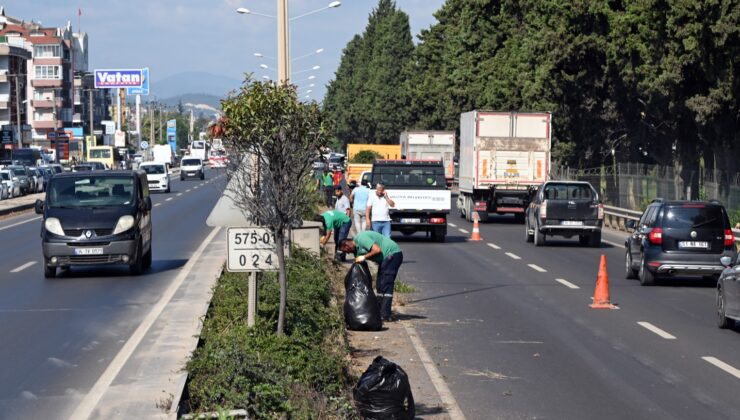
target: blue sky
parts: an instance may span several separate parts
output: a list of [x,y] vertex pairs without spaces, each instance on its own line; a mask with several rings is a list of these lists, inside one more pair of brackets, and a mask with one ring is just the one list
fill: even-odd
[[[64,26],[69,20],[77,29],[77,8],[82,8],[81,29],[89,34],[91,67],[96,68],[123,68],[150,67],[152,80],[152,94],[156,94],[156,81],[183,71],[202,71],[241,79],[244,72],[254,72],[258,76],[274,76],[273,71],[260,69],[260,63],[275,68],[274,61],[253,57],[255,51],[274,58],[276,46],[276,28],[274,19],[253,15],[240,15],[234,11],[240,6],[256,12],[275,16],[276,0],[12,0],[0,1],[8,15],[24,19],[40,21],[46,26]],[[316,80],[297,83],[304,93],[308,88],[307,84],[314,82],[312,97],[316,99],[323,97],[325,84],[332,78],[339,63],[342,49],[355,34],[363,31],[370,11],[377,4],[377,0],[344,0],[341,7],[296,20],[291,24],[292,56],[297,57],[324,47],[324,53],[293,62],[293,72],[319,65],[321,69],[296,75],[292,80],[299,81],[314,73]],[[434,23],[433,13],[440,8],[445,0],[397,0],[397,6],[408,13],[414,38],[422,29]],[[289,0],[290,15],[294,16],[326,6],[332,0]]]

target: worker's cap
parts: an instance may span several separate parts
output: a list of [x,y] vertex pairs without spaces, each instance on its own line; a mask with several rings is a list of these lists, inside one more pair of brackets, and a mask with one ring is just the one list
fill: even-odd
[[338,185],[334,187],[335,191],[341,191],[343,190],[342,186]]

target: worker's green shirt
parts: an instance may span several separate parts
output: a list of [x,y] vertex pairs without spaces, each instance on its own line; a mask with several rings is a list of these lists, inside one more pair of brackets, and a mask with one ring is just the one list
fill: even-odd
[[333,176],[330,174],[332,173],[327,172],[323,177],[323,184],[326,188],[327,187],[333,186]]
[[379,233],[372,231],[364,231],[355,236],[354,241],[357,248],[355,254],[357,256],[365,255],[371,250],[373,245],[376,243],[381,250],[381,253],[370,259],[379,264],[385,259],[394,254],[402,252],[397,243]]
[[349,215],[348,217],[346,213],[340,211],[334,210],[329,210],[322,214],[327,231],[330,230],[338,229],[344,224],[350,221]]

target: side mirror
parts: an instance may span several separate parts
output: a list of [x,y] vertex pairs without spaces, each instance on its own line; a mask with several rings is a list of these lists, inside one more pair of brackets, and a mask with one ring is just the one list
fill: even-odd
[[732,258],[728,256],[724,256],[720,258],[720,263],[726,268],[731,266],[732,264]]
[[44,213],[44,201],[37,199],[35,203],[35,213],[41,215]]
[[627,229],[632,230],[634,230],[636,226],[636,221],[634,220],[628,220],[626,223],[626,225]]
[[152,209],[152,202],[150,197],[146,197],[143,202],[143,207],[145,211],[151,211]]

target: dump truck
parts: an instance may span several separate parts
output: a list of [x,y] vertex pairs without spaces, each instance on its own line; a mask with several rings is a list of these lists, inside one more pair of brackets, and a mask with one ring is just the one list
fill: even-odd
[[450,131],[406,131],[401,133],[399,142],[401,147],[401,153],[405,159],[414,160],[433,160],[442,161],[445,171],[445,176],[448,186],[452,185],[455,174],[454,162],[455,148],[455,133]]
[[402,158],[400,145],[368,144],[347,144],[347,163],[345,177],[348,182],[355,181],[359,183],[363,172],[372,170],[372,163],[363,164],[361,163],[352,163],[353,158],[360,152],[366,150],[374,151],[380,155],[379,159],[390,160],[399,160]]
[[551,112],[501,112],[476,110],[461,114],[459,164],[459,192],[457,204],[461,216],[472,222],[474,212],[478,213],[481,221],[486,221],[491,213],[502,214],[514,214],[517,221],[523,223],[525,219],[525,210],[529,205],[539,185],[549,180],[551,160]]

